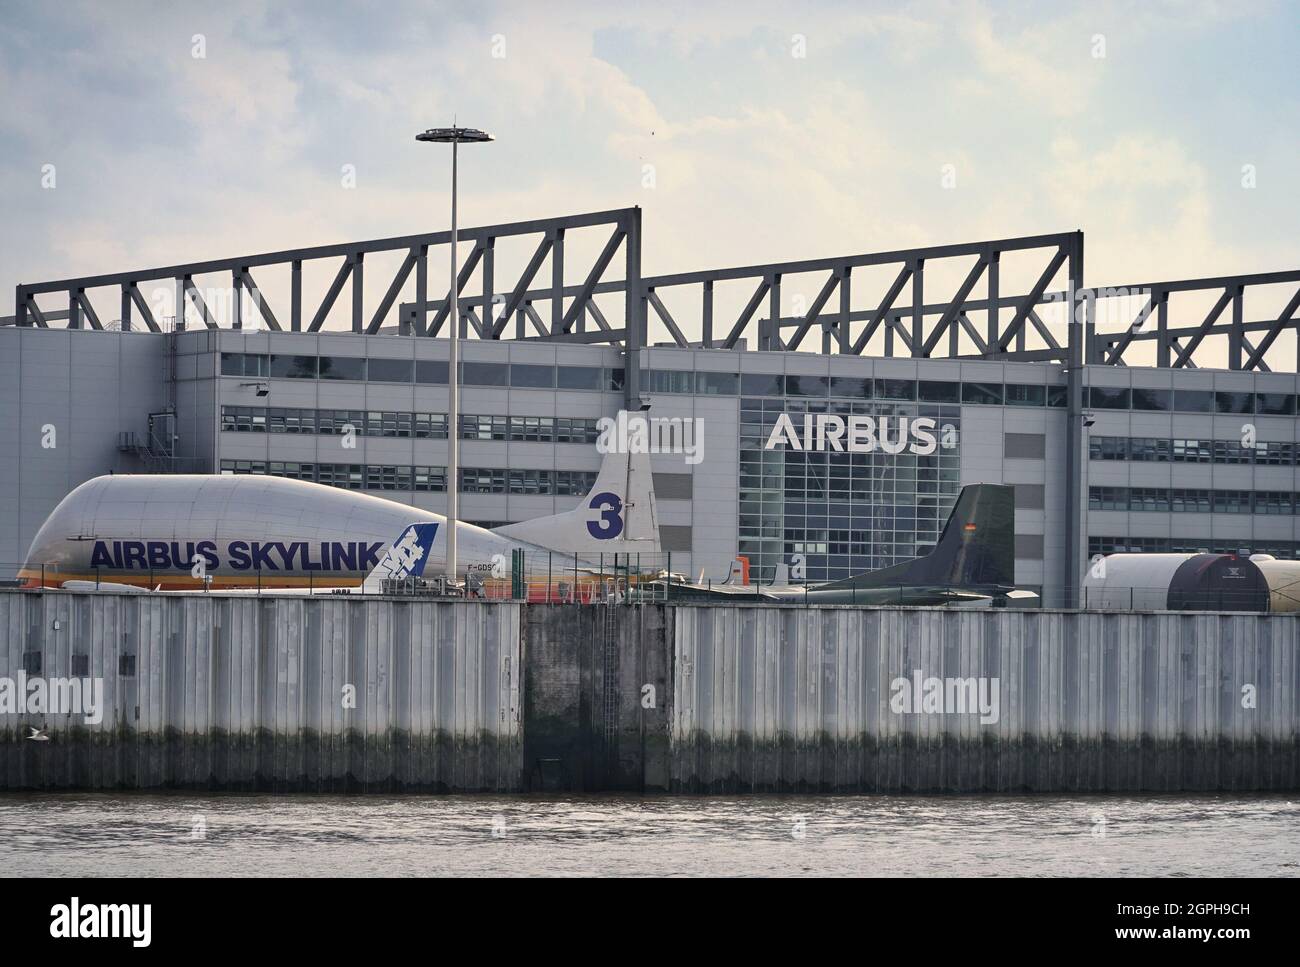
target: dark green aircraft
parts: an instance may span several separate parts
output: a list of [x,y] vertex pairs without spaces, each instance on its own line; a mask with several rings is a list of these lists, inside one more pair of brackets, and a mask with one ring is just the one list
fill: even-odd
[[668,583],[664,589],[669,600],[692,600],[771,601],[816,604],[1003,606],[1014,601],[1019,607],[1031,603],[1035,595],[1014,588],[1014,488],[1005,485],[979,484],[964,486],[932,553],[903,563],[828,583],[809,585],[778,584],[763,586],[725,584],[713,586],[680,582]]

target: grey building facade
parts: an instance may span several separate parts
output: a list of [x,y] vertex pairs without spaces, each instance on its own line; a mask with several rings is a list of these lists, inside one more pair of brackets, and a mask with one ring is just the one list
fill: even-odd
[[[0,463],[0,569],[12,575],[44,517],[77,483],[106,472],[267,473],[362,490],[440,512],[445,507],[447,434],[459,434],[461,518],[495,525],[571,509],[595,477],[600,419],[640,406],[676,427],[682,447],[652,456],[663,543],[676,571],[722,579],[738,553],[766,580],[780,563],[797,563],[808,581],[829,580],[914,557],[933,543],[962,485],[987,481],[1016,487],[1016,579],[1051,604],[1073,604],[1089,557],[1113,551],[1247,550],[1297,557],[1296,415],[1300,353],[1300,270],[1102,287],[1085,286],[1082,231],[650,276],[641,271],[641,210],[630,208],[460,230],[466,253],[457,281],[463,366],[460,426],[447,427],[447,346],[452,300],[428,275],[451,235],[438,232],[19,285],[13,316],[0,321],[0,438],[11,458]],[[497,247],[536,243],[508,277],[496,263]],[[331,280],[318,301],[304,294],[304,277]]]
[[[652,456],[663,543],[675,570],[724,579],[736,554],[747,556],[758,578],[769,579],[777,563],[802,560],[807,581],[831,580],[916,556],[934,542],[962,484],[989,482],[1016,486],[1016,582],[1042,591],[1046,604],[1065,601],[1067,381],[1060,365],[995,361],[875,359],[816,354],[654,347],[640,351],[641,391],[652,415],[686,427],[683,451]],[[101,473],[154,471],[148,446],[151,414],[174,414],[170,471],[278,474],[363,491],[436,511],[445,510],[447,346],[444,341],[375,335],[203,331],[157,334],[0,328],[5,410],[18,416],[2,425],[13,458],[0,466],[5,495],[0,541],[9,577],[47,513],[77,484]],[[1247,550],[1297,557],[1297,383],[1295,375],[1095,366],[1085,369],[1084,541],[1088,554],[1125,550]],[[576,507],[599,468],[599,421],[624,407],[625,357],[606,347],[501,342],[465,344],[461,411],[462,517],[490,526]],[[933,454],[887,453],[891,430],[867,452],[769,441],[782,413],[798,428],[824,414],[932,421],[938,438]]]

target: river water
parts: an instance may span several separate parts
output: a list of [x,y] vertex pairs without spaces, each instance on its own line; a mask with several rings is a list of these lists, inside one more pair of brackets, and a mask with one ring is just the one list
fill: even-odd
[[635,876],[762,875],[1300,876],[1300,797],[1253,795],[1122,797],[762,797],[695,798],[455,796],[25,795],[0,795],[0,876],[296,875]]

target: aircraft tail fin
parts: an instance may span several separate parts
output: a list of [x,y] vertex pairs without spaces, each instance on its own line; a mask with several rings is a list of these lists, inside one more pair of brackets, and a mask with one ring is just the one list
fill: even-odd
[[922,560],[933,560],[933,568],[950,586],[1014,586],[1014,487],[1006,485],[974,484],[963,488],[933,552]]
[[649,455],[644,448],[628,444],[637,439],[637,432],[648,432],[644,414],[621,411],[611,426],[602,427],[601,439],[603,458],[595,483],[576,508],[568,512],[507,525],[493,530],[500,536],[535,544],[561,553],[659,553],[661,549],[653,483]]
[[974,484],[963,488],[934,549],[924,557],[822,586],[828,588],[903,586],[934,586],[982,589],[1014,586],[1014,488],[1006,485]]
[[726,580],[723,582],[723,586],[750,586],[750,567],[748,557],[743,555],[733,558],[731,565],[731,569]]
[[384,555],[363,581],[363,593],[381,593],[383,581],[422,577],[431,552],[433,542],[440,524],[436,522],[410,524],[389,547]]

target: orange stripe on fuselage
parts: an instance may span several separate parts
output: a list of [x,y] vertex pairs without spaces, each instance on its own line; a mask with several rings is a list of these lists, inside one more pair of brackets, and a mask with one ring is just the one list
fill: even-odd
[[205,588],[246,589],[261,589],[357,587],[364,581],[359,577],[340,577],[318,578],[281,575],[270,579],[264,577],[261,582],[238,576],[213,575],[205,582],[187,575],[170,575],[151,578],[147,575],[44,572],[44,584],[40,570],[23,569],[18,572],[21,587],[28,589],[59,588],[66,581],[76,580],[126,585],[151,589],[159,587],[163,590],[201,590]]

